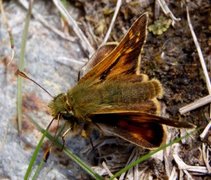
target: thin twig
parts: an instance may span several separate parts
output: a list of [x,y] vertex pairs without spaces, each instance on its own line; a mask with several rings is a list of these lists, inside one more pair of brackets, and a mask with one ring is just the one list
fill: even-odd
[[[72,42],[75,41],[75,38],[71,36],[67,36],[66,34],[61,31],[50,25],[48,21],[45,20],[43,16],[39,14],[36,10],[33,9],[32,12],[32,16],[39,21],[47,28],[49,29],[60,37],[64,39]],[[25,0],[19,0],[19,2],[27,11],[28,9],[28,2]]]
[[[110,177],[114,176],[113,175],[109,169],[105,162],[102,162],[102,165]],[[117,180],[115,177],[114,180]]]
[[56,57],[58,58],[54,60],[60,64],[64,65],[68,67],[68,66],[73,69],[77,71],[87,62],[83,59],[81,59],[81,61],[76,60],[76,59],[64,57],[58,56],[60,57]]
[[117,16],[120,8],[122,4],[122,0],[118,0],[116,6],[114,14],[111,22],[107,32],[103,41],[100,46],[102,46],[107,42],[110,35],[111,31],[113,27]]
[[169,177],[169,180],[174,180],[178,179],[178,175],[176,171],[176,167],[174,165],[173,168]]
[[180,114],[184,114],[197,108],[205,105],[209,103],[211,103],[211,95],[207,95],[209,96],[206,96],[197,100],[194,102],[184,106],[183,107],[179,109]]
[[184,170],[184,172],[186,175],[188,180],[194,180],[190,174],[187,170]]
[[[128,159],[126,165],[125,163],[126,166],[130,164],[130,163],[134,161],[138,158],[140,154],[138,153],[140,152],[138,148],[134,148]],[[133,171],[133,175],[135,175],[135,171],[137,175],[136,168],[137,170],[137,164],[136,166],[129,170],[129,171],[122,173],[120,177],[118,178],[121,180],[125,179],[127,175],[128,176],[129,175],[131,171]],[[135,177],[132,178],[135,179]]]
[[149,174],[145,171],[148,171],[146,170],[150,168],[146,166],[147,167],[142,168],[139,172],[139,179],[150,179],[145,177]]
[[207,168],[208,172],[211,173],[211,167],[209,163],[209,149],[207,148],[206,147],[204,143],[202,145],[202,153],[203,159]]
[[203,140],[211,128],[211,121],[209,121],[209,122],[206,127],[205,127],[203,131],[200,135],[200,138]]
[[60,0],[53,0],[53,1],[55,5],[63,16],[65,17],[68,23],[75,33],[80,40],[81,41],[81,45],[86,53],[87,53],[88,57],[91,57],[94,53],[95,51],[91,44],[90,44],[88,40],[77,24],[76,22],[70,15],[63,5]]
[[208,172],[206,168],[207,167],[201,166],[192,166],[185,164],[183,160],[177,155],[179,154],[173,154],[174,159],[177,164],[179,168],[180,169],[190,171],[196,173],[203,174],[207,174]]
[[[173,148],[171,145],[170,147],[163,150],[163,159],[165,167],[165,171],[168,178],[171,176],[171,172],[170,174],[171,171],[169,157],[172,151],[172,147]],[[166,142],[170,142],[172,136],[172,132],[170,130],[168,134],[167,132]]]

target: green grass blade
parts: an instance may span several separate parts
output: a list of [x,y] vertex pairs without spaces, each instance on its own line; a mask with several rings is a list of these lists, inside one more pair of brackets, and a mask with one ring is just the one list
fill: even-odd
[[17,90],[17,125],[18,131],[20,134],[20,132],[22,128],[22,80],[18,75]]
[[28,167],[26,173],[24,177],[24,180],[28,180],[30,176],[33,166],[37,158],[37,156],[43,143],[45,136],[45,135],[47,132],[47,131],[43,133],[43,135],[40,140],[37,146],[36,147],[36,148],[32,156]]
[[[98,180],[102,180],[103,178],[92,170],[87,164],[86,164],[77,156],[71,151],[67,148],[65,147],[64,146],[63,151],[68,157],[74,161],[84,170],[90,175],[94,178]],[[41,140],[39,141],[41,141],[44,135],[45,138],[45,136],[50,140],[56,145],[61,148],[63,147],[63,145],[59,140],[48,133],[49,132],[45,130],[40,127],[36,122],[31,119],[32,123],[36,126],[39,131],[43,133]],[[33,165],[36,159],[35,157],[37,156],[38,155],[37,149],[39,152],[40,146],[41,148],[40,142],[39,143],[32,157],[30,164],[31,169]],[[37,152],[36,155],[35,152],[36,152]]]
[[[31,0],[29,4],[29,10],[28,10],[26,18],[23,32],[22,37],[21,49],[19,62],[18,63],[18,67],[20,71],[23,71],[24,67],[24,61],[25,51],[27,39],[28,32],[31,15],[32,7],[33,0]],[[20,132],[22,128],[22,78],[19,76],[18,75],[17,82],[17,122],[18,132]]]
[[39,174],[43,167],[45,163],[44,159],[43,161],[42,159],[41,162],[36,170],[34,175],[32,179],[32,180],[36,180],[38,178]]
[[[37,168],[33,177],[32,180],[36,180],[39,175],[39,174],[43,167],[45,163],[45,161],[46,160],[42,159],[38,167]],[[58,138],[64,130],[65,126],[63,125],[58,131],[58,133],[56,137],[54,138]],[[45,136],[43,137],[46,137],[45,133],[47,133],[48,127],[50,126],[48,126],[45,131],[43,135]],[[42,137],[40,140],[41,146],[43,144]],[[36,156],[38,155],[35,155],[36,158],[34,159],[38,158]],[[34,162],[33,163],[34,165]]]

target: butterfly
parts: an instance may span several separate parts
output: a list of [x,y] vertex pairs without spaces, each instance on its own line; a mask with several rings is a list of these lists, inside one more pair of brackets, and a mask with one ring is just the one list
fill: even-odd
[[55,97],[49,104],[51,115],[56,119],[63,119],[68,121],[72,131],[80,134],[86,128],[94,125],[98,127],[106,134],[119,137],[138,146],[150,149],[158,147],[166,141],[166,125],[181,128],[193,128],[194,126],[190,123],[173,120],[159,116],[161,107],[158,98],[163,97],[163,87],[159,80],[155,79],[149,79],[148,76],[140,72],[141,59],[140,55],[146,40],[148,19],[148,14],[144,13],[134,22],[126,34],[118,44],[114,43],[107,44],[99,48],[88,63],[83,69],[84,75],[73,88],[69,89],[66,93],[62,93]]

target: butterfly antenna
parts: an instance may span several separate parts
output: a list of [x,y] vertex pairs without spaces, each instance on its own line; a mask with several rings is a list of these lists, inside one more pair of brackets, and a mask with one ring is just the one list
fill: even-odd
[[55,97],[48,92],[48,91],[35,81],[27,76],[26,74],[18,69],[15,74],[20,76],[31,81],[37,85],[43,90],[50,96],[53,98]]

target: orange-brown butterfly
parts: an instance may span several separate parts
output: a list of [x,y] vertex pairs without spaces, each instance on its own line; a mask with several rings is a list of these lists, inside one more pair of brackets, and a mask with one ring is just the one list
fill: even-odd
[[56,119],[62,118],[69,121],[72,131],[82,132],[85,127],[95,124],[98,127],[105,133],[109,133],[110,135],[117,136],[138,146],[144,147],[148,149],[158,147],[165,142],[166,134],[165,125],[186,128],[193,128],[192,124],[184,122],[180,122],[160,117],[160,105],[157,99],[162,97],[163,93],[163,89],[161,83],[155,79],[149,80],[147,74],[141,74],[140,69],[141,60],[140,53],[146,40],[148,16],[146,12],[137,19],[118,45],[110,44],[104,46],[99,49],[86,66],[85,73],[88,68],[93,68],[81,78],[76,86],[64,93],[57,95],[49,105],[52,116]]

